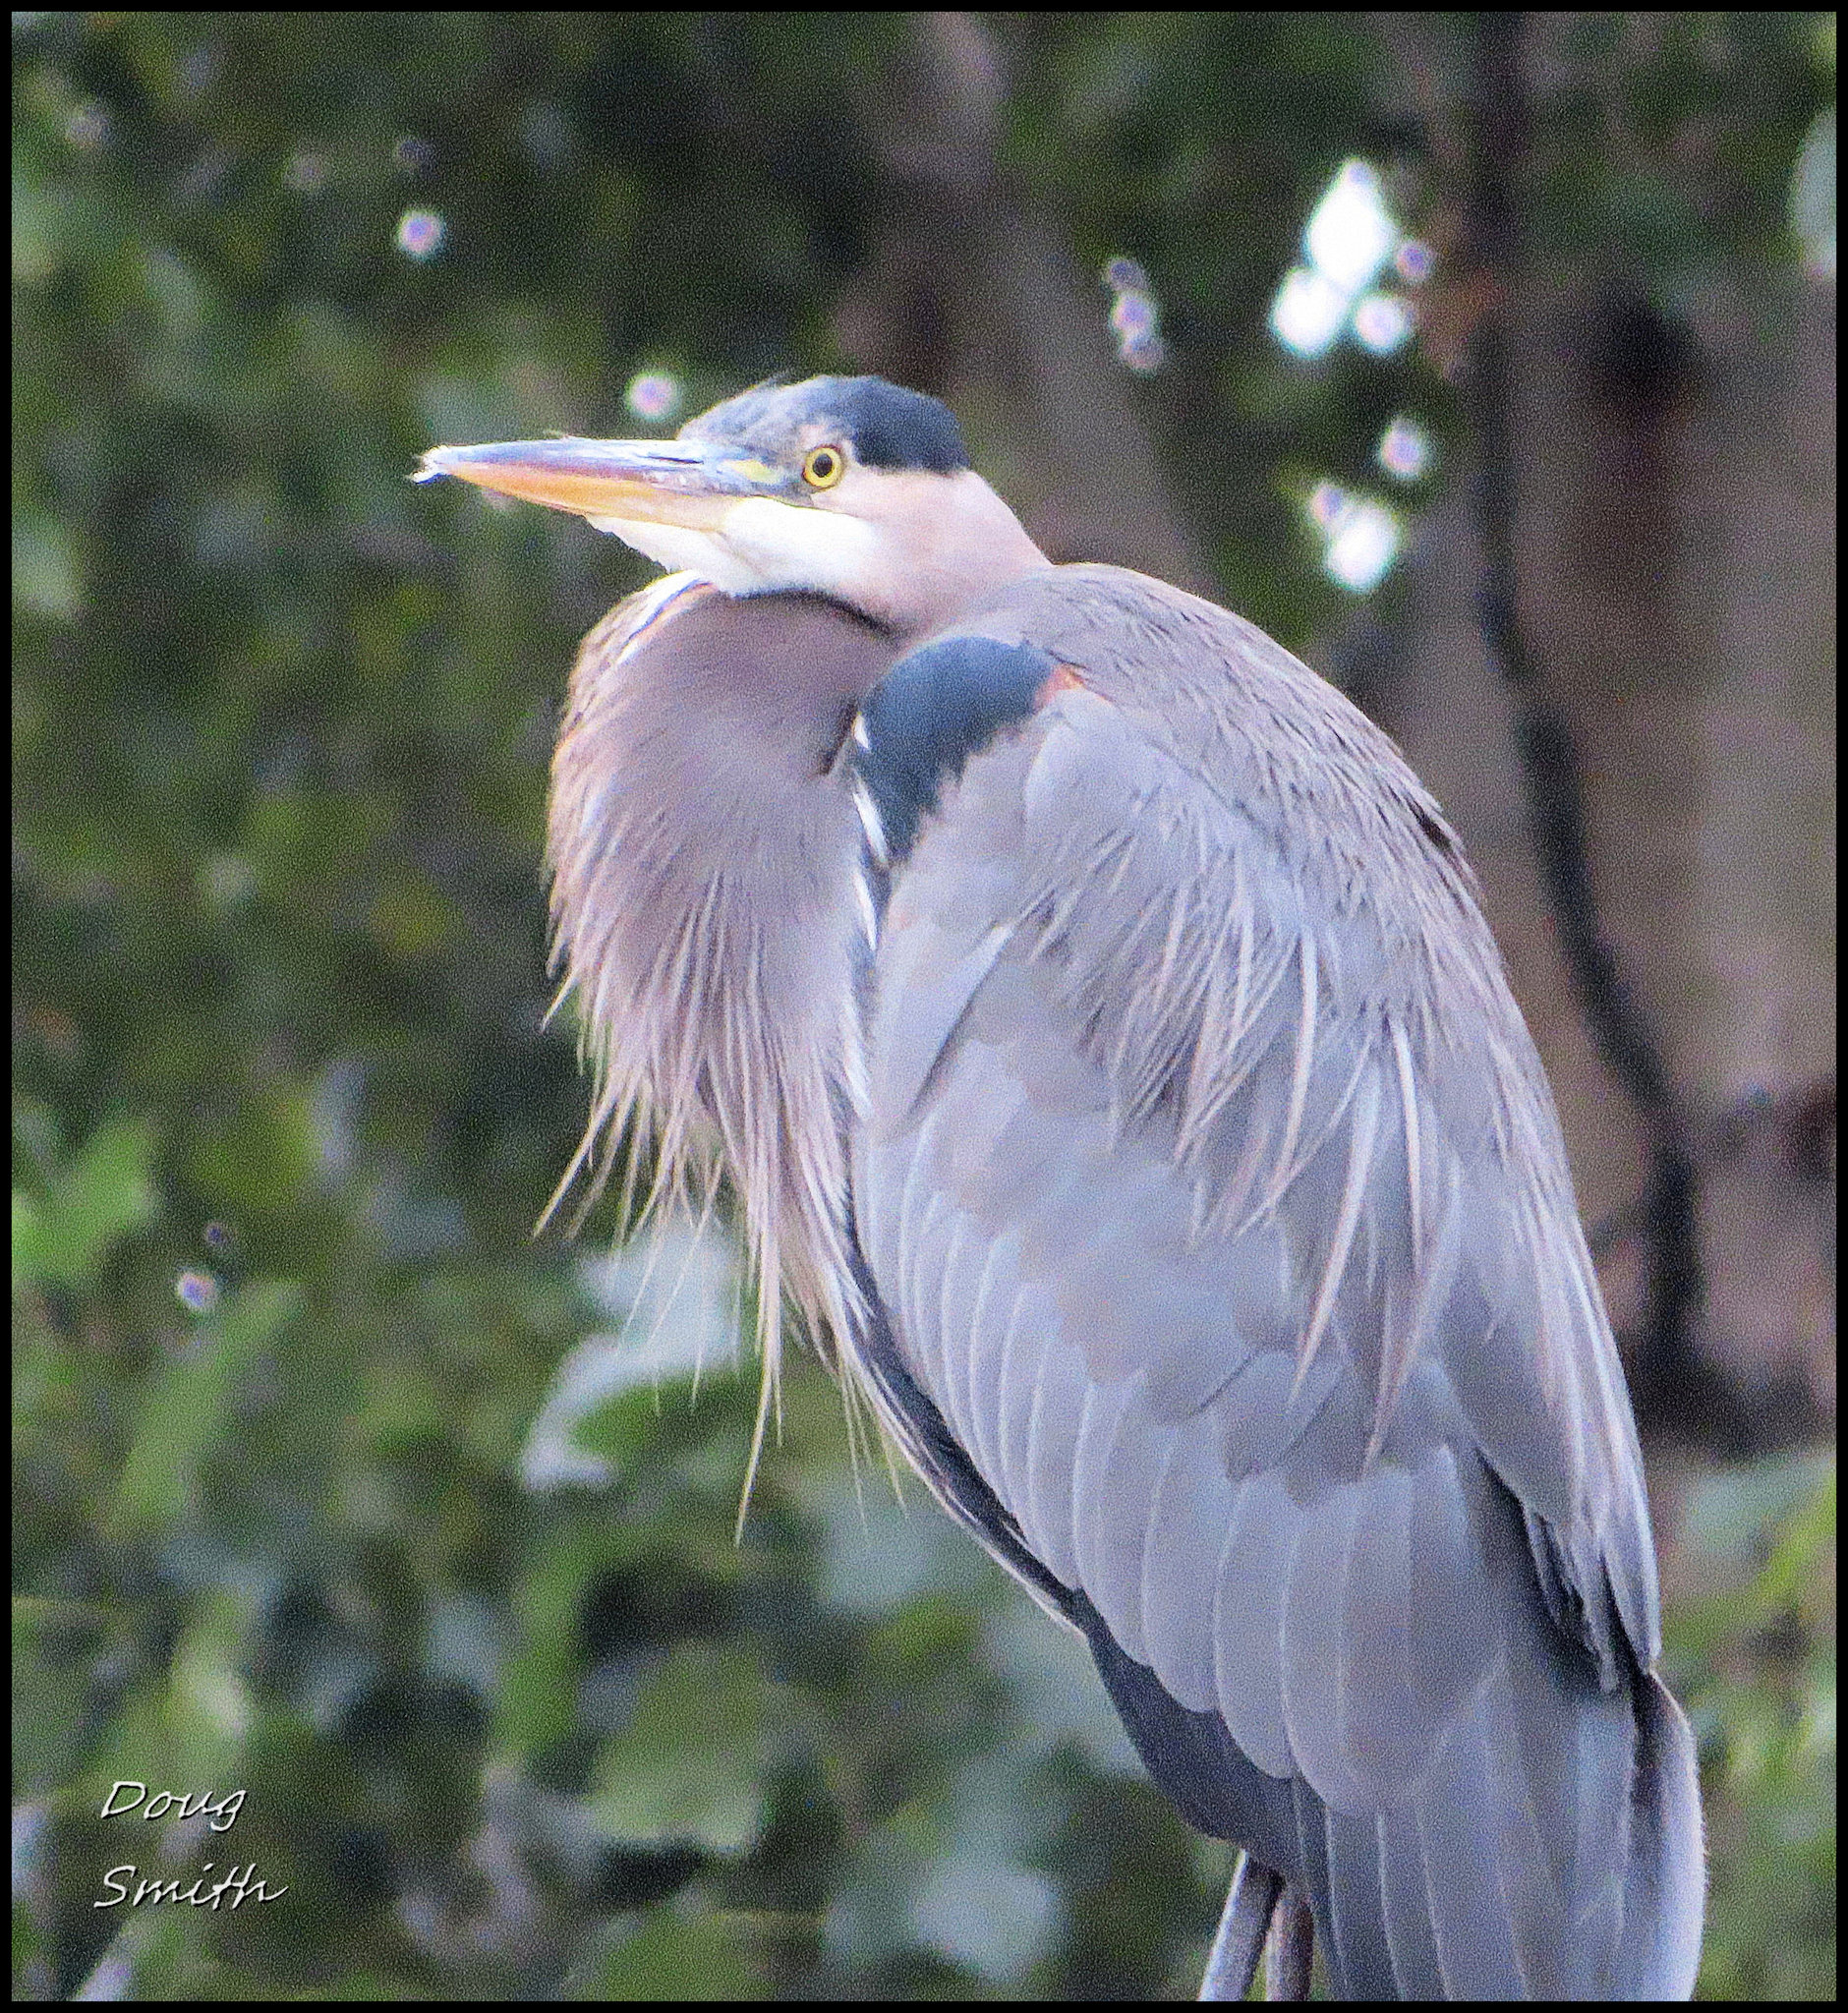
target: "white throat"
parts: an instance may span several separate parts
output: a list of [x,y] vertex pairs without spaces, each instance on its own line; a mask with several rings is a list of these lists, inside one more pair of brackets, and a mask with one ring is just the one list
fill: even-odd
[[712,530],[613,517],[589,520],[665,569],[688,572],[732,597],[799,591],[825,596],[900,634],[921,634],[954,619],[1023,573],[1049,565],[1006,504],[977,474],[966,470],[953,474],[857,472],[853,508],[794,504],[768,497],[745,497],[729,507]]

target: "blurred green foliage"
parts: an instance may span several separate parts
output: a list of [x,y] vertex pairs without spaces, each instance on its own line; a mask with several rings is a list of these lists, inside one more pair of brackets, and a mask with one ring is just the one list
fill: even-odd
[[1832,1456],[1777,1460],[1705,1477],[1688,1504],[1684,1542],[1702,1565],[1705,1590],[1671,1607],[1666,1628],[1671,1660],[1691,1677],[1684,1693],[1706,1761],[1711,1896],[1702,1978],[1704,1993],[1719,1998],[1817,1999],[1834,1996],[1835,1776],[1835,1473]]
[[[573,640],[639,571],[579,525],[404,482],[432,441],[619,429],[621,383],[644,365],[677,372],[694,406],[772,369],[840,367],[830,318],[883,220],[871,132],[906,17],[455,14],[15,15],[15,1988],[16,1996],[1134,1996],[1190,1990],[1228,1869],[1146,1786],[1079,1653],[930,1510],[849,1465],[837,1398],[812,1362],[798,1368],[740,1540],[732,1535],[754,1398],[748,1372],[685,1364],[727,1348],[726,1294],[675,1300],[530,1232],[584,1115],[569,1032],[548,1026],[541,857],[545,756]],[[1086,261],[1131,250],[1161,287],[1175,369],[1138,396],[1197,536],[1246,612],[1300,642],[1336,608],[1289,501],[1303,470],[1362,467],[1402,367],[1289,365],[1262,335],[1263,308],[1316,192],[1351,150],[1390,161],[1408,199],[1442,202],[1388,58],[1359,16],[1063,16],[1008,21],[1010,159]],[[1714,1478],[1688,1535],[1715,1590],[1670,1615],[1671,1673],[1700,1718],[1713,1830],[1712,1991],[1833,1995],[1833,1468]],[[1669,290],[1703,262],[1778,271],[1791,166],[1833,79],[1812,17],[1684,17],[1647,50],[1589,17],[1646,135],[1706,120],[1734,165],[1726,213],[1704,214],[1648,152],[1607,157],[1592,107],[1557,106],[1551,207]],[[278,1901],[101,1909],[107,1869],[191,1880],[203,1864],[254,1866]],[[98,1814],[121,1780],[247,1797],[232,1830]],[[666,1365],[645,1382],[610,1337],[634,1307]],[[1439,93],[1455,85],[1455,29],[1426,27]],[[411,209],[441,221],[434,257],[398,249]],[[1236,439],[1247,479],[1198,448]]]

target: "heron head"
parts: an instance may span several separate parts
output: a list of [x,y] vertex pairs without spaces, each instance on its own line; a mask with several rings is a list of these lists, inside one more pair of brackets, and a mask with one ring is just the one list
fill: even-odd
[[722,402],[687,424],[672,441],[567,438],[433,449],[424,456],[421,478],[444,475],[580,515],[664,566],[690,573],[731,596],[799,591],[827,597],[904,636],[951,621],[1012,579],[1048,562],[999,496],[971,467],[954,416],[937,400],[875,377],[818,376],[798,383],[758,387]]

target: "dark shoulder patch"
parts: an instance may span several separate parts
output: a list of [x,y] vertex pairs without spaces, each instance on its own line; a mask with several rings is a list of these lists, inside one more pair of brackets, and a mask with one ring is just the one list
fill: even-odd
[[969,756],[1029,716],[1060,666],[1047,653],[1029,645],[1009,645],[980,637],[952,637],[911,652],[890,670],[861,705],[855,767],[878,814],[891,862],[895,865],[910,849],[922,819],[936,810],[944,785],[959,776]]

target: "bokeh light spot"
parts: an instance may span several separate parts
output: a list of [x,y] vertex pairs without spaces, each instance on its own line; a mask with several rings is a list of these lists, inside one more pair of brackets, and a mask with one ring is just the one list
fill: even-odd
[[1286,275],[1273,301],[1268,323],[1279,342],[1295,354],[1304,357],[1321,356],[1334,343],[1347,318],[1350,297],[1319,272],[1299,266]]
[[175,1283],[176,1297],[192,1312],[198,1314],[209,1313],[217,1304],[220,1289],[217,1281],[210,1273],[189,1269],[181,1273]]
[[1167,360],[1168,346],[1161,335],[1151,333],[1135,336],[1126,336],[1119,343],[1119,357],[1126,367],[1138,374],[1151,375],[1160,370]]
[[1407,239],[1398,247],[1393,262],[1396,275],[1408,285],[1420,285],[1430,277],[1435,265],[1435,254],[1429,245],[1420,240]]
[[1157,316],[1154,302],[1144,292],[1129,290],[1119,294],[1110,313],[1109,323],[1119,336],[1126,340],[1146,336],[1154,332]]
[[1144,268],[1135,259],[1119,255],[1106,261],[1101,276],[1114,295],[1107,321],[1116,338],[1119,361],[1139,375],[1152,375],[1165,364],[1169,348],[1159,333],[1160,307]]
[[1382,293],[1369,293],[1357,304],[1354,313],[1354,327],[1357,340],[1370,353],[1383,356],[1392,354],[1410,338],[1415,324],[1415,317],[1410,303],[1401,297]]
[[1348,492],[1334,483],[1325,481],[1316,485],[1308,497],[1307,508],[1310,519],[1317,529],[1325,533],[1329,531],[1348,504]]
[[444,220],[438,213],[429,209],[415,208],[405,211],[400,218],[396,234],[397,248],[407,257],[418,262],[426,261],[434,256],[441,247],[445,234]]
[[1408,482],[1418,480],[1425,474],[1430,464],[1432,448],[1429,434],[1418,422],[1404,415],[1396,415],[1382,434],[1376,450],[1376,457],[1381,468],[1397,480]]
[[1337,514],[1330,528],[1323,559],[1324,569],[1337,584],[1355,594],[1371,593],[1390,569],[1398,553],[1401,541],[1400,521],[1386,505],[1365,497],[1352,497]]
[[635,418],[655,425],[671,419],[680,408],[683,396],[681,384],[673,374],[660,371],[646,371],[633,375],[624,393],[624,405]]
[[1361,160],[1350,160],[1343,166],[1310,216],[1304,234],[1304,246],[1313,266],[1343,292],[1352,295],[1369,282],[1391,256],[1399,232],[1385,204],[1377,172]]
[[1136,260],[1123,256],[1117,256],[1106,261],[1101,276],[1104,284],[1115,292],[1134,290],[1147,291],[1148,282],[1145,270]]

